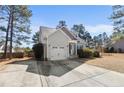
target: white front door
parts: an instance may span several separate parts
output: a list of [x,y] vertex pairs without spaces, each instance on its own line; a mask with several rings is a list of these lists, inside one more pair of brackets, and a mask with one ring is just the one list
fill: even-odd
[[51,48],[51,54],[50,52],[51,58],[51,60],[61,60],[66,59],[66,54],[65,47],[57,47],[55,46]]

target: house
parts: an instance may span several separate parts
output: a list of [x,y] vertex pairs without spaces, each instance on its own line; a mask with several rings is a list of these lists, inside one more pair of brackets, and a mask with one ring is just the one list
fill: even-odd
[[[5,46],[5,42],[0,42],[0,53],[4,53]],[[9,43],[10,43],[8,40],[7,51],[8,53],[10,49],[10,47]],[[13,48],[12,47],[12,52],[14,52]]]
[[63,27],[58,29],[45,27],[43,26],[40,27],[39,36],[39,43],[42,43],[44,46],[44,58],[46,58],[48,60],[63,60],[65,59],[77,57],[77,52],[78,40],[75,35],[72,34],[67,28]]
[[119,39],[121,40],[113,41],[110,46],[111,47],[113,47],[116,52],[124,52],[124,39]]
[[0,53],[3,53],[4,51],[4,42],[0,42]]
[[15,47],[13,48],[14,52],[22,52],[23,54],[24,50],[24,49],[19,47]]

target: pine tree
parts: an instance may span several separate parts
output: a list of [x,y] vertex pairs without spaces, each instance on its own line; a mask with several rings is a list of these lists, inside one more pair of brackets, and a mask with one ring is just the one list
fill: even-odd
[[[13,42],[16,43],[20,44],[23,42],[21,41],[25,41],[30,38],[25,34],[30,34],[30,18],[32,15],[31,9],[30,11],[27,6],[22,5],[18,6],[20,5],[5,5],[4,7],[3,5],[1,9],[3,13],[3,16],[2,16],[4,20],[6,20],[8,24],[7,23],[6,36],[5,50],[4,52],[5,58],[6,56],[7,45],[9,32],[10,32],[10,60],[12,57],[12,52]],[[6,17],[5,15],[6,13]]]
[[66,22],[67,21],[61,20],[60,19],[59,23],[56,28],[59,29],[57,28],[67,27]]
[[36,32],[33,36],[32,38],[33,42],[33,43],[37,44],[39,41],[39,32]]
[[119,39],[124,38],[124,6],[118,5],[114,5],[116,6],[112,6],[113,12],[110,18],[112,20],[114,28],[113,30],[114,30],[112,37],[113,40],[115,40]]

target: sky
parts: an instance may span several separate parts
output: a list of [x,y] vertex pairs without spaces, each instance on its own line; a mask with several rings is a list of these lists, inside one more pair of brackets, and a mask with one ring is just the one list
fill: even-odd
[[63,5],[47,5],[49,6],[43,5],[33,5],[28,7],[32,10],[33,16],[31,18],[31,26],[33,34],[38,31],[40,25],[41,26],[45,26],[55,28],[59,21],[60,20],[65,20],[67,25],[69,29],[75,24],[83,24],[88,32],[90,32],[90,33],[92,36],[97,35],[101,33],[105,32],[109,35],[111,35],[112,31],[112,23],[110,19],[109,21],[109,18],[112,13],[112,8],[111,6],[103,5],[80,5],[82,6],[76,5],[67,5],[69,6]]
[[[32,34],[30,36],[32,40],[32,38],[33,34],[38,31],[40,26],[44,26],[49,27],[56,28],[56,25],[57,27],[59,21],[62,20],[66,21],[67,26],[70,30],[74,24],[83,24],[88,32],[90,32],[91,36],[94,36],[99,34],[105,32],[109,35],[111,35],[113,29],[111,20],[109,20],[109,18],[112,13],[112,6],[100,5],[72,5],[74,6],[70,5],[66,6],[66,5],[33,5],[29,5],[29,9],[32,10],[32,14],[33,14],[31,18],[31,24]],[[23,43],[22,47],[26,47],[28,46],[32,47],[33,44],[31,43],[29,44]]]

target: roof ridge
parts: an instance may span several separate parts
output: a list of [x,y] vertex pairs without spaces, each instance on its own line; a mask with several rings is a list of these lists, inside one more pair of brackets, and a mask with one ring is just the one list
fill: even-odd
[[65,27],[64,27],[60,28],[60,29],[73,40],[77,40],[75,36]]

